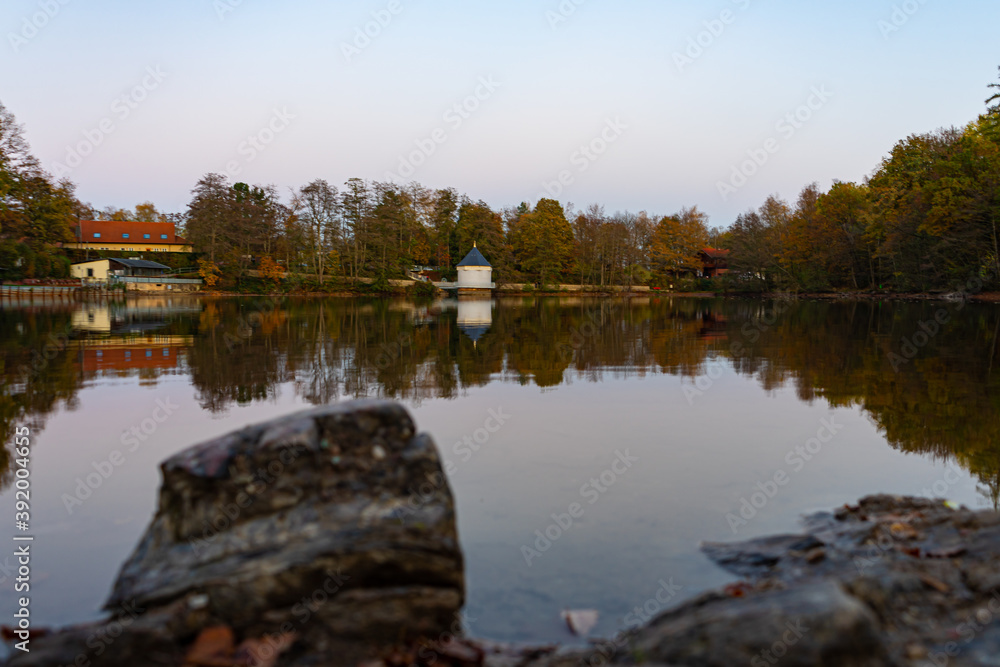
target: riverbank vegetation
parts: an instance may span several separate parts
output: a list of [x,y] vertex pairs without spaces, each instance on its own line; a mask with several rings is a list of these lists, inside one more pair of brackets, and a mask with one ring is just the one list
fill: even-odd
[[[814,183],[804,187],[793,204],[773,194],[757,208],[740,214],[727,229],[710,229],[708,217],[694,205],[669,215],[623,212],[609,214],[597,203],[579,211],[551,199],[499,209],[449,188],[437,189],[352,178],[339,187],[317,178],[283,198],[274,185],[235,183],[214,172],[200,178],[184,213],[163,214],[148,202],[131,209],[95,209],[77,200],[72,182],[54,180],[32,155],[14,116],[0,105],[0,268],[3,278],[65,277],[77,256],[60,247],[72,239],[75,222],[81,218],[175,222],[194,246],[196,254],[155,259],[172,266],[197,267],[211,288],[253,292],[261,281],[270,291],[351,291],[362,277],[383,285],[417,267],[434,268],[442,279],[454,279],[457,264],[475,242],[494,268],[495,281],[551,285],[573,283],[604,287],[644,285],[676,290],[909,292],[947,290],[977,279],[988,289],[1000,286],[1000,84],[992,83],[985,113],[966,126],[913,135],[899,142],[864,182],[835,182],[825,191]],[[728,273],[706,282],[699,251],[707,246],[730,250]]]

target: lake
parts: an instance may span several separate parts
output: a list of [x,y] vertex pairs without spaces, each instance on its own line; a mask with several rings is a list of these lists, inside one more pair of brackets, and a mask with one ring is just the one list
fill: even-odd
[[[473,636],[522,641],[573,641],[559,615],[566,608],[600,610],[597,634],[606,635],[731,578],[701,556],[698,544],[794,531],[801,514],[849,503],[873,492],[941,496],[976,508],[997,507],[1000,490],[1000,307],[957,302],[795,301],[653,297],[632,299],[498,298],[492,301],[157,297],[109,303],[3,304],[0,317],[3,381],[0,415],[8,456],[16,426],[32,427],[33,627],[92,620],[156,508],[160,461],[181,449],[235,429],[310,406],[360,397],[387,397],[403,402],[441,450],[454,493],[467,574],[466,626]],[[12,605],[12,556],[0,557],[0,597]],[[0,506],[13,514],[13,479],[7,458]]]

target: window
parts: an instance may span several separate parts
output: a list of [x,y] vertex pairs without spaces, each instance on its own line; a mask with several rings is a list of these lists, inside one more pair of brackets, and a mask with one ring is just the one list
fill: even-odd
[[151,237],[151,235],[149,234],[144,234],[143,237],[145,239],[150,239]]
[[87,277],[91,278],[94,277],[94,269],[92,268],[88,268],[87,271]]
[[127,233],[123,233],[122,236],[123,239],[127,239],[129,238],[129,234]]
[[166,234],[161,234],[160,237],[162,240],[166,240],[168,239],[168,235]]
[[101,233],[94,233],[93,236],[95,238],[101,238]]

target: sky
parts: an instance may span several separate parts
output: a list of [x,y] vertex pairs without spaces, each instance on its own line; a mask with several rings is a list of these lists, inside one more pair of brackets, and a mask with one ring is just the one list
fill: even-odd
[[896,142],[911,134],[964,125],[982,113],[1000,62],[1000,4],[992,0],[844,0],[840,2],[725,0],[695,3],[664,0],[383,0],[348,2],[236,0],[178,0],[157,3],[113,0],[7,0],[0,24],[0,101],[23,124],[32,149],[48,171],[76,182],[80,199],[98,208],[152,201],[164,212],[183,212],[198,179],[213,171],[254,184],[274,184],[284,195],[320,177],[337,186],[352,177],[453,188],[498,208],[549,196],[579,209],[598,202],[608,210],[669,214],[694,204],[710,216],[710,226],[728,226],[741,211],[760,205],[770,193],[794,201],[805,184],[860,180],[871,174]]

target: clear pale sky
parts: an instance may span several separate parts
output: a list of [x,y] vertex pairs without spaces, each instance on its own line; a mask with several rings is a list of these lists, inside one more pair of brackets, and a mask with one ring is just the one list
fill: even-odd
[[[322,177],[338,185],[350,177],[385,180],[420,143],[434,148],[411,177],[431,188],[450,187],[498,207],[536,200],[564,170],[569,182],[557,198],[581,207],[598,201],[608,209],[670,213],[696,203],[720,227],[773,192],[791,200],[810,181],[861,180],[906,135],[969,122],[981,113],[1000,61],[1000,4],[993,0],[846,0],[839,2],[732,0],[684,3],[661,0],[504,0],[383,0],[356,2],[233,0],[177,0],[157,3],[116,0],[6,0],[2,23],[0,100],[24,124],[34,152],[51,172],[66,164],[83,200],[97,206],[131,206],[148,199],[167,212],[184,210],[192,187],[204,173],[239,169],[236,179],[288,189]],[[730,180],[733,167],[761,152],[769,138],[776,148],[743,186],[723,199],[717,183]],[[811,100],[814,107],[793,124],[778,122]],[[479,90],[462,115],[451,110]],[[370,44],[356,37],[369,23]],[[590,143],[601,155],[576,153]],[[704,47],[685,53],[699,37]],[[679,65],[676,54],[694,58]]]

